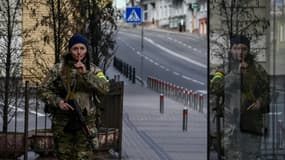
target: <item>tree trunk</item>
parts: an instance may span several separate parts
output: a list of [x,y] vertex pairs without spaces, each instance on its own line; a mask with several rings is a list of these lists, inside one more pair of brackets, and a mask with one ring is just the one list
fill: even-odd
[[9,93],[10,87],[9,83],[10,81],[10,77],[11,59],[11,45],[12,31],[11,24],[10,9],[10,5],[9,0],[6,0],[7,4],[7,28],[8,32],[7,37],[7,52],[5,68],[6,69],[5,82],[4,100],[3,117],[3,132],[6,133],[7,133],[8,127],[8,105]]

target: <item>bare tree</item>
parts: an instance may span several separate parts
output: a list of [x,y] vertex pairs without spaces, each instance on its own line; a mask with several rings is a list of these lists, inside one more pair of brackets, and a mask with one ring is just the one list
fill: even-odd
[[[26,9],[30,10],[30,18],[34,19],[35,23],[33,27],[25,30],[25,36],[28,37],[34,33],[30,31],[37,31],[40,27],[46,27],[49,32],[45,31],[37,40],[49,45],[54,49],[54,63],[58,63],[60,60],[60,56],[65,52],[66,48],[66,43],[70,35],[70,33],[74,32],[77,28],[81,28],[75,23],[73,23],[73,17],[76,8],[71,7],[70,0],[53,0],[41,1],[27,0],[25,4]],[[36,6],[45,6],[45,13],[42,13],[42,8]]]
[[116,42],[114,37],[117,33],[116,29],[115,16],[115,12],[112,1],[108,0],[87,0],[76,3],[71,4],[77,5],[80,10],[79,13],[79,18],[80,16],[79,22],[77,19],[77,23],[82,23],[82,17],[85,17],[83,25],[86,33],[91,43],[91,56],[93,63],[101,67],[105,71],[106,71],[114,55],[116,48]]
[[[58,63],[62,54],[67,50],[66,44],[71,34],[78,32],[85,33],[90,40],[92,57],[95,64],[101,66],[105,70],[111,61],[115,46],[115,41],[113,37],[114,29],[115,24],[113,14],[112,2],[107,0],[96,1],[94,0],[83,0],[79,1],[75,0],[57,0],[39,1],[27,0],[25,7],[30,11],[30,18],[33,18],[36,23],[29,29],[25,29],[24,36],[26,38],[25,43],[29,45],[29,52],[32,52],[34,57],[33,61],[38,65],[36,70],[34,66],[28,70],[33,75],[44,75],[49,70],[50,66],[46,59],[48,52],[42,48],[34,44],[44,43],[44,45],[48,45],[54,49],[54,63]],[[43,27],[43,26],[47,28],[42,34],[35,38],[30,38],[35,31]],[[38,5],[44,5],[47,9],[46,13],[43,16],[41,9]],[[43,77],[37,77],[39,81]],[[42,74],[39,74],[39,69]]]
[[[74,16],[78,8],[71,6],[72,0],[52,0],[42,1],[26,0],[25,9],[30,13],[29,18],[34,22],[33,25],[28,28],[25,28],[23,36],[25,37],[24,47],[26,53],[30,53],[33,58],[32,59],[34,66],[30,66],[27,70],[31,77],[33,77],[31,81],[37,82],[41,81],[44,75],[46,75],[51,67],[52,63],[49,62],[57,63],[60,61],[60,57],[66,52],[67,42],[71,34],[80,30],[77,28],[82,28],[82,26],[74,21]],[[35,32],[42,32],[36,36],[34,36]]]
[[1,22],[0,29],[0,49],[1,53],[0,60],[0,70],[5,72],[1,73],[1,81],[4,80],[4,82],[1,82],[0,85],[1,92],[0,93],[0,103],[3,108],[1,108],[3,120],[3,132],[7,133],[8,128],[8,124],[11,118],[9,120],[9,114],[13,108],[9,107],[13,100],[15,92],[14,90],[16,85],[12,84],[21,76],[21,34],[21,13],[22,15],[21,8],[21,0],[6,0],[0,2],[0,18]]
[[[257,43],[265,39],[265,32],[269,26],[269,19],[265,16],[266,12],[266,3],[261,4],[259,0],[249,0],[251,1],[243,0],[210,0],[210,17],[211,21],[210,28],[211,58],[217,58],[221,60],[225,60],[229,47],[229,39],[232,35],[241,34],[246,36],[250,38],[253,43]],[[260,47],[250,51],[253,53],[251,54],[258,54],[261,50],[265,50],[264,48]]]

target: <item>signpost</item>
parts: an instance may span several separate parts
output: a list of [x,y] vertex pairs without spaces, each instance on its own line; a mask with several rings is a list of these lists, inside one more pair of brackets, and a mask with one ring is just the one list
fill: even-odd
[[144,61],[143,50],[144,46],[143,42],[144,36],[143,25],[142,8],[140,7],[127,7],[126,10],[126,23],[137,24],[141,24],[141,29],[142,27],[141,32],[141,66],[140,68],[142,84],[144,87],[143,76],[143,59]]
[[194,8],[198,9],[200,7],[199,4],[200,3],[195,2],[193,3],[192,4],[192,8],[193,8],[196,9]]
[[141,24],[142,22],[142,9],[139,7],[127,7],[126,10],[126,22],[129,23],[134,23]]

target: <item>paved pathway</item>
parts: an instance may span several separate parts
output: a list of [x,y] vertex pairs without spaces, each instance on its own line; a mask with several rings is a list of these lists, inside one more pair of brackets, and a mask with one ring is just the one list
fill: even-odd
[[[138,84],[133,84],[121,75],[120,76],[121,80],[124,80],[125,84],[124,93],[123,130],[123,140],[122,151],[124,159],[137,160],[207,160],[207,120],[206,115],[197,112],[193,110],[189,109],[188,129],[187,133],[182,131],[182,117],[183,105],[165,97],[165,110],[162,115],[159,111],[159,94],[147,88],[142,87]],[[108,77],[114,77],[115,74],[120,74],[111,66],[107,72]]]

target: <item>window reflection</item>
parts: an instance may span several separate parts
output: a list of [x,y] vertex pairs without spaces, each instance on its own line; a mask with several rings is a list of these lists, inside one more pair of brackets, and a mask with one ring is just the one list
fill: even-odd
[[209,159],[285,159],[285,87],[285,31],[284,0],[280,0],[262,1],[258,0],[246,1],[238,1],[232,0],[228,1],[216,0],[211,0],[210,2],[210,56],[210,73],[209,118]]

